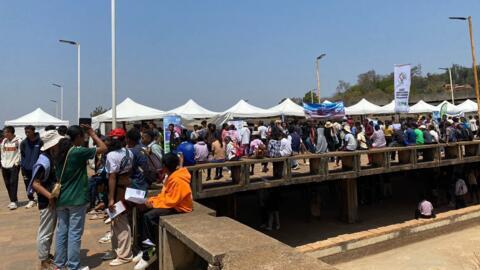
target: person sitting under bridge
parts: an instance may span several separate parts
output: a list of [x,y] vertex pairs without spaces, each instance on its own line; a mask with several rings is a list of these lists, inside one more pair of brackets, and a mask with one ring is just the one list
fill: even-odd
[[148,208],[147,212],[143,213],[142,218],[139,223],[140,240],[145,248],[132,260],[136,263],[135,270],[141,270],[145,269],[156,260],[155,243],[159,242],[155,236],[158,231],[159,217],[179,213],[187,213],[193,211],[193,203],[191,187],[190,186],[191,176],[187,169],[183,167],[180,159],[176,154],[169,153],[164,156],[163,162],[164,170],[168,176],[160,193],[156,196],[148,198],[144,205]]
[[428,196],[422,196],[422,199],[418,205],[418,206],[415,212],[415,219],[423,218],[424,219],[429,219],[434,218],[436,217],[432,203],[425,198]]

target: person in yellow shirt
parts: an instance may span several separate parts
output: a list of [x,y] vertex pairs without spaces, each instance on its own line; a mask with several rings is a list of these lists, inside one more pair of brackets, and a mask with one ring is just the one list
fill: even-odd
[[385,120],[385,126],[384,133],[387,145],[388,147],[392,143],[393,139],[394,130],[392,124],[388,119],[386,122]]
[[179,213],[187,213],[193,211],[193,201],[191,188],[190,186],[191,176],[189,172],[186,168],[182,167],[180,159],[177,155],[169,153],[164,156],[163,165],[164,171],[168,176],[160,193],[156,196],[148,198],[145,205],[149,210],[143,214],[142,218],[139,223],[140,241],[142,242],[143,248],[133,260],[136,264],[134,270],[141,270],[145,269],[157,259],[154,250],[156,241],[155,235],[158,230],[159,221],[159,217]]

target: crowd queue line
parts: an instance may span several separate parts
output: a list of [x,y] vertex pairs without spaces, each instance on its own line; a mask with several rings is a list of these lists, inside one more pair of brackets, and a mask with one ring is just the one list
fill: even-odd
[[[40,212],[40,222],[37,241],[38,254],[42,269],[82,269],[79,258],[81,239],[87,214],[93,219],[103,219],[112,226],[110,231],[99,242],[112,243],[112,251],[104,255],[103,259],[110,260],[110,265],[114,266],[134,262],[134,269],[144,269],[156,259],[155,247],[158,216],[192,211],[191,176],[185,167],[208,162],[221,162],[238,160],[244,157],[285,157],[307,152],[316,153],[363,150],[391,146],[403,146],[472,140],[478,136],[478,119],[452,118],[444,117],[437,122],[428,115],[416,119],[408,118],[397,121],[372,121],[354,122],[348,118],[336,122],[308,121],[287,123],[278,120],[266,125],[261,120],[252,127],[245,121],[239,130],[233,125],[224,124],[221,129],[204,121],[190,130],[177,131],[173,125],[169,125],[170,141],[164,142],[164,131],[157,128],[153,122],[136,125],[131,130],[114,129],[106,136],[97,133],[88,126],[47,127],[41,137],[32,125],[25,127],[26,139],[22,140],[16,137],[14,127],[8,126],[4,128],[0,146],[2,173],[10,201],[8,208],[14,211],[18,206],[17,190],[20,170],[23,176],[28,198],[27,208],[31,208],[37,204]],[[263,197],[262,225],[268,229],[279,228],[278,195],[273,192]],[[126,187],[144,191],[154,182],[163,182],[163,188],[158,195],[147,199],[142,205],[125,201]],[[103,211],[109,209],[112,213],[120,200],[127,210],[113,219],[105,216]],[[466,184],[459,183],[455,189],[456,203],[459,208],[463,205],[461,198],[465,193]],[[132,235],[132,208],[138,208],[138,235]],[[429,216],[427,204],[422,201],[419,205],[417,216]],[[88,179],[87,172],[87,163],[91,159],[95,174]],[[91,137],[97,147],[84,147],[86,137]],[[216,168],[213,179],[223,178],[223,168]],[[50,247],[55,234],[55,255],[50,255]],[[164,154],[165,143],[169,144],[172,153]],[[292,170],[299,169],[298,161],[292,160]],[[264,163],[261,171],[268,172],[268,165]],[[208,170],[207,181],[212,179],[211,170]],[[250,173],[254,174],[253,164]],[[337,157],[336,164],[341,161]]]

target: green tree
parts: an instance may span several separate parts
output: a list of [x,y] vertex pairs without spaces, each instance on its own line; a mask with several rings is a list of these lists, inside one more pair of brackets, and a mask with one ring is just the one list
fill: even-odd
[[99,105],[101,106],[97,106],[90,114],[91,117],[94,117],[104,113],[109,110],[102,107],[104,106]]

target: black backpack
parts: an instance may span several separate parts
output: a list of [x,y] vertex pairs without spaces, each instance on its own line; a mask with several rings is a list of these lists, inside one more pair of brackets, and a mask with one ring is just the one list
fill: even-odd
[[149,185],[160,180],[160,177],[162,169],[162,163],[161,159],[150,151],[142,150],[141,153],[145,155],[147,160],[147,162],[142,166],[141,167],[145,179]]

